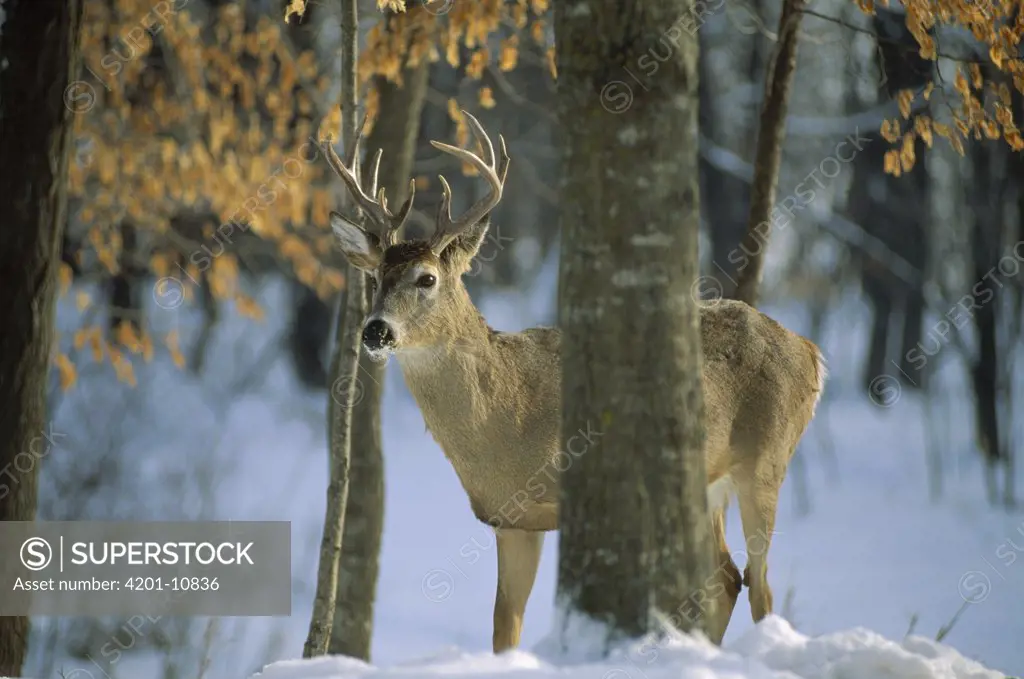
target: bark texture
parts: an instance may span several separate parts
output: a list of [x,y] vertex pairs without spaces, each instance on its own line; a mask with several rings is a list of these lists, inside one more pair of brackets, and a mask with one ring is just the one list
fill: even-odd
[[[698,305],[691,291],[698,273],[698,43],[695,31],[685,30],[696,18],[691,0],[569,0],[555,4],[559,115],[562,126],[564,165],[561,199],[562,242],[559,301],[563,365],[563,434],[590,424],[603,438],[563,472],[560,524],[558,595],[561,608],[608,623],[614,636],[635,636],[658,627],[652,612],[658,609],[682,629],[700,628],[706,619],[689,600],[711,572],[712,561],[703,452],[703,406]],[[641,86],[627,75],[638,65],[649,74]],[[654,73],[644,64],[656,58]]]
[[[336,591],[342,546],[349,482],[353,406],[357,398],[358,385],[356,378],[361,343],[360,330],[366,307],[364,275],[349,264],[346,276],[346,287],[343,295],[345,312],[339,314],[338,338],[332,356],[328,405],[329,482],[315,596],[309,631],[303,654],[306,658],[327,654],[331,636],[336,606]],[[357,104],[357,0],[341,0],[342,81],[341,94],[342,133],[346,158],[357,134],[356,108]]]
[[784,0],[779,22],[779,40],[769,68],[757,137],[750,209],[746,231],[740,246],[747,258],[737,273],[737,283],[734,298],[756,307],[758,302],[766,252],[771,230],[771,213],[774,206],[781,162],[789,97],[795,72],[799,31],[805,0]]
[[[357,377],[362,387],[356,391],[359,398],[353,409],[350,485],[344,529],[334,622],[329,652],[370,660],[375,599],[384,516],[384,467],[382,447],[381,402],[385,372],[383,364],[373,362],[361,353]],[[421,113],[427,89],[428,62],[416,66],[404,69],[401,87],[380,77],[375,84],[379,95],[380,113],[365,145],[370,159],[377,148],[383,150],[379,174],[379,185],[385,188],[389,204],[401,205],[407,197],[408,180],[411,176]],[[408,13],[424,12],[421,8],[409,8]]]
[[[6,16],[0,40],[0,76],[0,168],[0,251],[0,416],[0,521],[29,521],[35,518],[39,467],[49,450],[46,399],[61,246],[66,219],[66,186],[72,128],[72,107],[87,101],[71,98],[65,106],[65,94],[89,97],[84,89],[68,88],[76,72],[83,5],[77,0],[10,0],[3,5]],[[28,617],[0,617],[0,676],[20,676],[30,628]]]

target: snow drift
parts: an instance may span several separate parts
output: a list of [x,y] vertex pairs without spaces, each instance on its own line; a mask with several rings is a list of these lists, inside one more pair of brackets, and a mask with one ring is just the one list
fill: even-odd
[[676,634],[656,642],[653,637],[628,645],[600,661],[588,661],[551,651],[553,644],[549,639],[539,644],[535,653],[515,651],[496,656],[489,653],[467,653],[452,649],[418,661],[386,668],[377,668],[355,659],[339,656],[277,662],[254,675],[251,679],[412,679],[440,677],[471,679],[682,679],[1002,679],[1006,676],[965,658],[952,648],[919,636],[909,636],[900,643],[861,628],[810,638],[796,631],[782,618],[772,615],[725,649],[716,647],[704,638]]

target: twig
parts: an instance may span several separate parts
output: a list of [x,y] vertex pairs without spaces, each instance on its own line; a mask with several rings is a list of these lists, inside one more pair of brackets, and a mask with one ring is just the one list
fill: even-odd
[[[801,13],[842,26],[852,31],[874,37],[880,43],[893,45],[901,49],[905,52],[920,52],[920,47],[907,45],[904,41],[880,35],[874,31],[848,23],[841,18],[824,14],[808,9],[801,9]],[[951,55],[937,50],[936,56],[958,62],[973,64],[986,64],[991,63],[988,59],[980,58],[970,59]],[[1020,61],[1024,60],[1017,57],[1007,57],[1005,61]]]

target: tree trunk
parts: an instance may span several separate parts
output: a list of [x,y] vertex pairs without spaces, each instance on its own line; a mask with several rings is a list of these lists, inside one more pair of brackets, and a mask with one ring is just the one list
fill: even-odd
[[[698,306],[690,291],[698,272],[699,193],[697,181],[698,41],[688,30],[665,31],[694,10],[691,0],[589,0],[554,4],[558,70],[558,110],[565,142],[561,210],[560,322],[562,329],[563,430],[566,436],[585,426],[602,433],[600,442],[568,468],[562,477],[557,605],[564,616],[582,615],[609,625],[609,640],[656,629],[654,611],[669,615],[682,630],[701,628],[708,616],[695,615],[690,598],[711,573],[712,560],[703,451],[703,404]],[[667,53],[654,75],[629,95],[625,69]],[[597,98],[617,101],[616,114],[594,104]]]
[[330,336],[333,312],[329,305],[319,297],[312,288],[296,280],[291,282],[292,292],[294,296],[292,318],[287,340],[297,377],[302,384],[309,388],[319,390],[329,387],[328,368],[325,364],[326,345]]
[[[320,391],[330,387],[328,345],[330,340],[336,306],[320,298],[316,290],[297,279],[293,279],[290,284],[293,301],[291,305],[292,315],[286,341],[298,379],[303,385],[312,390]],[[307,3],[301,20],[292,20],[287,23],[284,30],[296,53],[310,52],[316,54],[316,37],[319,33],[318,22],[324,17],[333,15],[332,8],[319,3]],[[315,127],[319,125],[319,117],[313,114],[299,113],[294,116],[294,123],[310,123]],[[336,180],[332,173],[326,173],[315,181],[315,188],[323,188]],[[283,15],[292,0],[278,0],[278,9]],[[306,215],[307,221],[312,221],[312,205]],[[292,138],[293,147],[306,141]],[[296,92],[303,90],[302,86],[295,86]]]
[[956,332],[972,318],[978,338],[978,351],[970,366],[970,377],[974,394],[974,408],[977,442],[986,467],[985,481],[987,498],[993,506],[1001,503],[997,479],[998,471],[1005,459],[999,420],[999,375],[1007,367],[1002,365],[997,338],[1001,300],[1006,285],[998,268],[993,271],[993,264],[999,262],[1004,238],[1001,204],[1004,194],[999,183],[1006,175],[1008,169],[1000,156],[1003,150],[992,145],[975,145],[971,150],[973,177],[967,198],[971,203],[973,216],[970,234],[972,280],[977,281],[971,289],[979,300],[978,308],[951,316],[953,328],[948,332]]
[[[710,267],[705,270],[707,274],[720,282],[715,290],[727,290],[736,284],[731,279],[728,284],[719,278],[731,276],[732,272],[725,268],[729,266],[729,258],[738,248],[745,229],[750,192],[750,185],[741,178],[718,168],[701,154],[699,176],[704,222],[711,248]],[[699,129],[703,138],[724,148],[729,147],[728,135],[731,131],[729,122],[722,116],[714,99],[713,80],[710,76],[709,60],[706,56],[710,48],[706,32],[701,32],[703,49],[700,61],[699,94]]]
[[[360,358],[358,374],[362,387],[359,401],[354,405],[350,481],[333,628],[329,652],[370,660],[374,608],[384,516],[384,472],[381,425],[381,398],[385,373],[384,364],[372,362],[363,354]],[[379,77],[375,83],[379,98],[379,115],[365,147],[372,152],[379,148],[383,151],[379,175],[380,186],[385,188],[390,204],[401,205],[407,197],[408,181],[411,175],[421,114],[427,89],[428,62],[424,60],[421,64],[404,70],[401,88]],[[410,8],[407,15],[396,20],[406,20],[423,9]]]
[[[925,158],[927,150],[923,141],[915,140],[915,154],[920,160],[909,172],[900,177],[885,175],[884,179],[898,186],[897,192],[886,192],[881,199],[885,204],[906,206],[904,213],[889,221],[874,211],[868,221],[895,243],[893,250],[921,272],[927,272],[933,224],[927,210],[916,208],[929,204],[930,176]],[[875,36],[887,35],[896,40],[879,41],[879,52],[886,77],[885,85],[890,99],[901,89],[919,89],[933,80],[934,62],[920,56],[916,41],[908,29],[903,14],[881,7],[872,20]],[[899,358],[895,359],[905,380],[904,384],[914,389],[927,388],[931,365],[921,366],[912,359],[912,350],[919,349],[920,343],[927,342],[923,335],[925,304],[923,288],[898,281],[895,285],[886,282],[892,310],[902,317],[902,330],[899,345]],[[911,129],[919,115],[931,115],[926,108],[913,114],[904,125]],[[872,184],[878,180],[877,169],[885,163],[880,157],[867,181]],[[880,143],[877,150],[881,156],[889,145]],[[898,223],[900,228],[891,228]]]
[[779,22],[779,40],[769,68],[758,130],[750,209],[746,231],[740,245],[745,258],[738,271],[734,298],[757,307],[768,241],[771,230],[771,214],[774,206],[780,168],[788,103],[796,67],[796,57],[800,22],[803,15],[804,0],[784,0]]
[[[88,100],[85,86],[69,86],[76,71],[83,5],[77,0],[9,0],[4,6],[6,16],[0,36],[0,87],[2,98],[0,116],[0,182],[0,318],[4,319],[0,335],[0,521],[29,521],[35,518],[38,475],[42,457],[49,451],[46,400],[50,352],[53,340],[57,274],[66,219],[66,185],[73,124],[71,108]],[[28,644],[29,624],[28,617],[0,617],[0,675],[20,676]]]
[[[309,632],[304,649],[304,658],[327,654],[331,636],[336,604],[336,592],[349,487],[352,411],[360,384],[356,376],[361,345],[360,330],[366,307],[364,274],[348,264],[344,297],[344,313],[338,313],[339,321],[348,321],[338,327],[337,340],[332,359],[328,405],[329,481],[315,597]],[[356,112],[357,102],[357,0],[341,0],[342,64],[341,91],[342,135],[346,146],[353,145],[357,132]],[[350,148],[345,148],[345,157],[349,156]]]
[[121,244],[118,272],[110,279],[109,286],[110,314],[108,324],[112,341],[117,341],[115,332],[121,323],[127,322],[137,334],[144,327],[143,318],[142,301],[139,291],[139,280],[146,274],[139,265],[139,259],[136,227],[127,219],[123,219],[119,225]]
[[[927,211],[919,207],[928,204],[929,177],[926,162],[917,162],[909,172],[897,177],[879,172],[885,154],[891,147],[876,131],[864,134],[870,140],[852,162],[853,173],[846,203],[849,215],[869,233],[923,274],[927,270],[930,230]],[[869,256],[860,256],[862,288],[874,311],[868,350],[861,374],[864,392],[871,395],[875,390],[874,380],[897,369],[902,386],[913,389],[926,388],[935,362],[915,359],[932,340],[922,336],[924,301],[921,285],[911,285],[897,277],[884,265]],[[872,21],[875,35],[889,37],[877,41],[876,67],[885,77],[879,84],[879,101],[891,100],[902,89],[917,90],[932,80],[934,63],[919,56],[916,40],[906,27],[903,14],[879,7]],[[916,158],[924,158],[928,149],[922,140],[915,141]],[[912,128],[916,117],[929,112],[925,109],[911,115],[904,128]],[[899,354],[891,339],[901,325]]]

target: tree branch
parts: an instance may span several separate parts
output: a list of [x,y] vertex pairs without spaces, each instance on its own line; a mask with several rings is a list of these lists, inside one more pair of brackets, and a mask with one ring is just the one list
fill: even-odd
[[751,189],[751,204],[747,228],[740,246],[749,258],[741,267],[733,297],[753,306],[757,305],[767,246],[771,228],[770,215],[773,208],[781,163],[782,146],[785,135],[785,122],[789,96],[796,67],[797,44],[804,0],[784,0],[778,31],[780,38],[770,64],[757,138],[754,180]]
[[[838,17],[822,14],[806,8],[799,11],[804,14],[839,25],[852,31],[874,37],[877,42],[892,45],[901,49],[906,52],[919,53],[919,47],[908,45],[899,39],[889,38],[869,29],[851,24]],[[968,64],[990,64],[990,60],[981,57],[973,58],[967,58],[937,51],[937,57]],[[1005,61],[1020,61],[1024,60],[1017,57],[1007,57]]]

